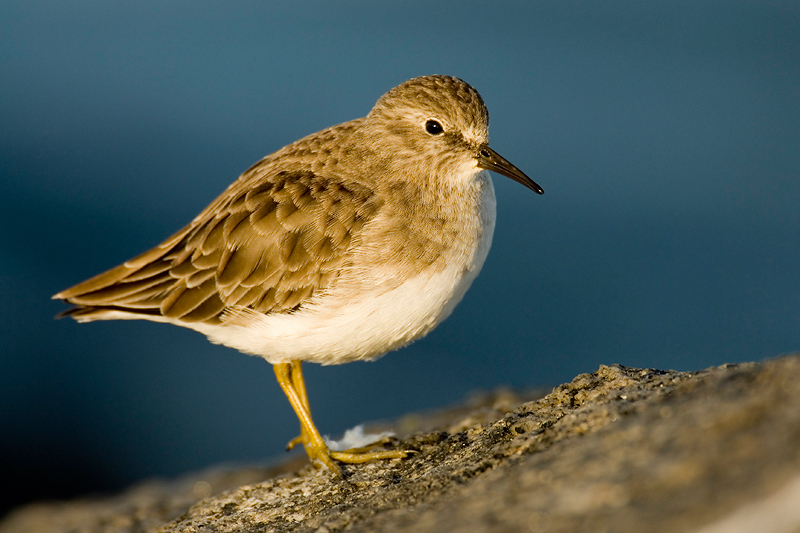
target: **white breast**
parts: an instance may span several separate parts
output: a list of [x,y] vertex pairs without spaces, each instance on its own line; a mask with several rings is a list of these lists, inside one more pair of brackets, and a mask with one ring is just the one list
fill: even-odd
[[351,292],[339,295],[335,288],[310,305],[293,314],[264,315],[245,308],[235,309],[224,317],[225,325],[184,324],[205,334],[213,341],[245,352],[263,357],[272,364],[301,360],[327,365],[376,358],[423,336],[450,315],[480,271],[491,245],[495,222],[495,198],[491,179],[486,171],[473,175],[472,185],[478,197],[464,223],[463,239],[449,250],[442,269],[424,271],[399,283],[387,283],[356,295]]

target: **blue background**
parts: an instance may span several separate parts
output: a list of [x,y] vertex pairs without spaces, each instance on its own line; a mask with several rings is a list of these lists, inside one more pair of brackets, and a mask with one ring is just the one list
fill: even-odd
[[458,401],[477,388],[555,385],[605,363],[688,370],[730,362],[763,359],[800,348],[800,3],[763,1],[559,2],[284,2],[3,2],[0,6],[0,287],[0,398],[4,483],[22,500],[119,488],[144,477],[173,475],[219,462],[252,462],[278,456],[298,424],[265,362],[207,342],[199,333],[143,322],[77,323],[52,317],[66,307],[48,299],[54,293],[140,253],[184,225],[255,160],[306,134],[366,114],[381,93],[413,76],[436,73],[458,75],[480,90],[492,114],[491,145],[545,187],[543,198],[497,175],[498,221],[494,246],[481,275],[453,316],[430,336],[375,363],[307,368],[307,378],[316,421],[324,433],[336,434],[358,423]]

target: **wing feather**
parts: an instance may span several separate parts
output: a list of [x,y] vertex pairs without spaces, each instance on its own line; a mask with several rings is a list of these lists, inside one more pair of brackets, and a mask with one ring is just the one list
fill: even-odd
[[263,313],[292,312],[306,304],[313,296],[332,284],[347,255],[353,239],[376,213],[381,203],[369,188],[357,185],[347,186],[335,178],[320,176],[307,170],[291,172],[270,172],[267,159],[263,167],[256,165],[248,171],[189,225],[160,245],[121,265],[56,295],[78,306],[66,313],[84,320],[99,318],[109,309],[137,314],[144,318],[159,316],[189,322],[218,323],[226,307],[241,306]]

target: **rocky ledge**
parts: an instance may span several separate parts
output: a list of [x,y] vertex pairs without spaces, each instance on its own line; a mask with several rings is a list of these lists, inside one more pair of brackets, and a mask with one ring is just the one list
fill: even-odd
[[344,467],[344,479],[337,479],[297,458],[276,467],[207,471],[170,482],[149,482],[110,498],[30,505],[12,513],[0,525],[1,533],[96,532],[335,532],[410,531],[651,532],[800,532],[800,354],[764,362],[726,365],[691,373],[607,366],[557,387],[548,395],[529,401],[506,392],[486,395],[457,408],[431,415],[407,417],[394,425],[403,429],[402,438],[387,444],[416,452],[407,459]]

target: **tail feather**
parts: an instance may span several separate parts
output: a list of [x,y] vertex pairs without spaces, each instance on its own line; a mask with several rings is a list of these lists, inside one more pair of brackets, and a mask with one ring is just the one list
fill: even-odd
[[172,261],[164,257],[166,255],[185,239],[191,227],[187,226],[157,246],[118,266],[62,291],[54,295],[52,299],[59,299],[74,303],[79,303],[72,300],[91,293],[97,293],[102,290],[124,282],[137,282],[157,276],[169,269]]
[[120,265],[54,295],[53,299],[60,299],[77,306],[57,314],[57,318],[70,317],[82,322],[115,318],[140,318],[152,320],[161,314],[160,303],[180,280],[170,275],[169,270],[173,265],[173,259],[169,253],[186,238],[189,227],[183,229],[159,245]]
[[127,318],[137,318],[155,320],[161,316],[157,309],[136,309],[114,306],[77,306],[58,313],[55,317],[57,319],[68,317],[72,318],[79,322],[88,322],[98,320],[103,320]]

